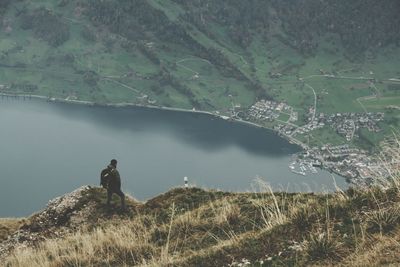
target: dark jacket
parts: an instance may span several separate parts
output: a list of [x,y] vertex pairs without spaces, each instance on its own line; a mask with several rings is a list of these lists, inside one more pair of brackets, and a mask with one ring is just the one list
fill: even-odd
[[105,169],[101,171],[101,185],[105,188],[106,188],[110,191],[111,191],[115,192],[120,190],[121,188],[121,182],[120,175],[118,171],[114,166],[110,165]]

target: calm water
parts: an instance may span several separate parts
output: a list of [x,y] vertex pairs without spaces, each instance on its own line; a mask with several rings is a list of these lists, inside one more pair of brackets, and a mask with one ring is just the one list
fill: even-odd
[[[318,191],[333,187],[333,178],[328,172],[322,171],[315,175],[301,176],[291,173],[288,167],[292,155],[300,149],[269,131],[237,123],[230,122],[204,115],[153,110],[138,108],[126,108],[122,109],[49,103],[37,100],[22,101],[12,100],[0,100],[0,164],[1,168],[0,183],[0,217],[13,216],[25,216],[44,207],[48,200],[86,184],[98,185],[99,173],[108,163],[110,159],[117,158],[119,162],[118,166],[123,180],[123,190],[142,201],[174,187],[183,185],[183,176],[188,176],[190,183],[203,187],[237,191],[254,191],[254,178],[260,176],[277,188],[301,191],[313,190]],[[346,187],[344,179],[338,177],[336,181],[339,186]]]

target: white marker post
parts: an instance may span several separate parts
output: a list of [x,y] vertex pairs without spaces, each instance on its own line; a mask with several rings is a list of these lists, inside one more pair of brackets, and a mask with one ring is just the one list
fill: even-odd
[[184,184],[185,188],[188,188],[188,177],[185,176],[184,179]]

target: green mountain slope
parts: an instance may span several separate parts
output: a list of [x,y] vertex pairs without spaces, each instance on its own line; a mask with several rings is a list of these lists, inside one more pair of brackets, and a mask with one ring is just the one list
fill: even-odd
[[[226,1],[136,0],[113,1],[109,0],[48,0],[32,1],[20,0],[16,1],[2,1],[0,8],[0,90],[9,93],[37,94],[51,97],[83,100],[99,103],[130,103],[206,110],[229,114],[233,105],[245,110],[259,99],[269,99],[286,102],[299,113],[299,125],[306,124],[308,109],[314,104],[314,96],[318,98],[318,112],[329,114],[337,112],[387,112],[386,120],[382,124],[385,133],[390,132],[390,126],[399,126],[399,82],[393,79],[399,78],[400,35],[397,29],[400,25],[398,13],[400,9],[398,1],[392,0],[382,4],[378,1],[321,1],[313,0],[291,1]],[[333,133],[331,142],[340,143],[346,140]],[[375,143],[381,136],[369,137]],[[322,140],[326,141],[325,133],[329,130],[324,130]]]

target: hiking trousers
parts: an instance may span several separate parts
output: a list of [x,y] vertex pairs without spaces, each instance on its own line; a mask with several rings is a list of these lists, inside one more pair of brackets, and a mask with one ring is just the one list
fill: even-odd
[[125,197],[124,193],[120,190],[122,189],[118,189],[114,190],[107,190],[107,205],[111,205],[110,204],[112,198],[112,196],[114,193],[116,194],[120,197],[121,201],[121,205],[124,210],[125,206]]

